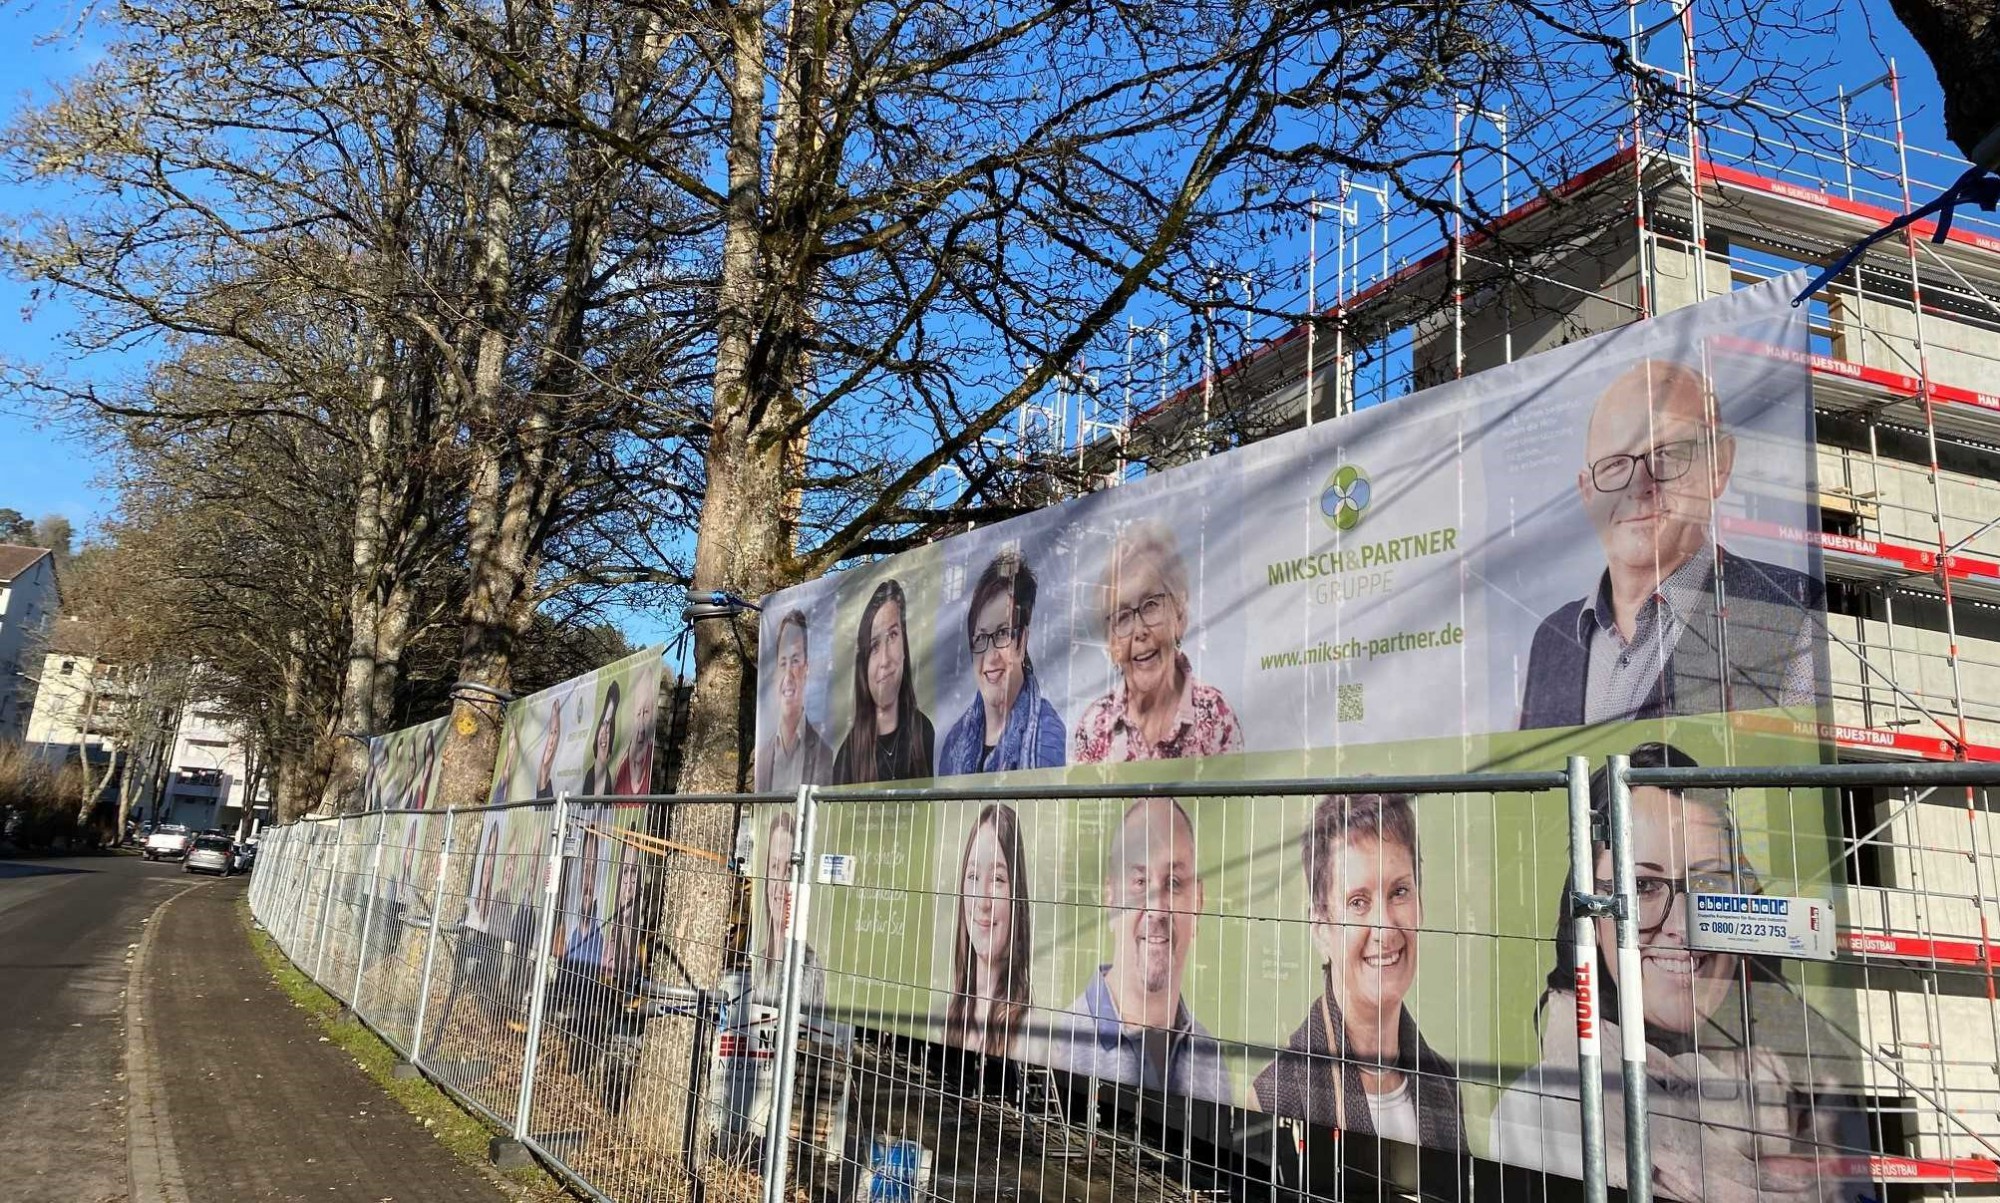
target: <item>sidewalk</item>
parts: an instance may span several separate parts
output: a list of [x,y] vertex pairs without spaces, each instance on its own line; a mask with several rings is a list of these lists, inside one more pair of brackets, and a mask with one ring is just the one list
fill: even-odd
[[[165,1188],[153,1196],[164,1200],[305,1199],[376,1203],[466,1199],[494,1203],[513,1197],[502,1186],[461,1162],[380,1089],[275,986],[251,945],[237,906],[246,882],[237,878],[195,888],[166,906],[152,934],[141,992],[142,1036],[150,1053],[144,1101],[134,1081],[134,1113],[149,1104],[169,1145]],[[148,1192],[141,1188],[134,1199],[146,1203]]]

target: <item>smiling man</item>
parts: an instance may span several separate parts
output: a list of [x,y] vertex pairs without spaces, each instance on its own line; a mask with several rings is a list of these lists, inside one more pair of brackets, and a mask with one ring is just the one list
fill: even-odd
[[1183,978],[1203,903],[1203,885],[1196,869],[1195,834],[1187,811],[1174,799],[1149,797],[1129,806],[1114,836],[1103,894],[1113,936],[1110,962],[1101,966],[1052,1035],[1049,1062],[1056,1068],[1113,1082],[1226,1103],[1234,1101],[1217,1040],[1193,1017],[1182,997]]
[[777,693],[781,711],[776,735],[758,748],[755,763],[755,782],[757,790],[794,790],[802,784],[823,784],[831,778],[833,751],[804,715],[806,685],[810,668],[806,615],[794,609],[781,617],[776,638]]
[[1815,700],[1815,614],[1824,612],[1823,588],[1811,576],[1718,549],[1711,529],[1716,503],[1728,487],[1737,452],[1735,438],[1720,427],[1714,396],[1696,368],[1666,360],[1644,360],[1619,375],[1596,402],[1587,428],[1584,463],[1576,478],[1577,494],[1605,553],[1606,565],[1594,591],[1544,618],[1534,638],[1526,672],[1521,727],[1531,729],[1780,706],[1810,706]]

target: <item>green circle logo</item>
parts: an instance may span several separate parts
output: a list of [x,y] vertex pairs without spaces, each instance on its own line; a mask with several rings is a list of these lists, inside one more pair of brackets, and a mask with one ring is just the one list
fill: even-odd
[[1320,496],[1319,507],[1323,518],[1329,526],[1340,531],[1353,530],[1360,522],[1371,502],[1371,486],[1365,471],[1358,466],[1347,464],[1340,467],[1327,479]]

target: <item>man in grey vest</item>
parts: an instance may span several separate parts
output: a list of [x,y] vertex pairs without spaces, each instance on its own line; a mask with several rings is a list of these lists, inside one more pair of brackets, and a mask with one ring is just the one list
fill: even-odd
[[1619,375],[1597,400],[1586,431],[1586,461],[1577,478],[1577,492],[1606,554],[1606,567],[1591,595],[1569,603],[1544,619],[1534,637],[1526,671],[1521,727],[1527,729],[1814,704],[1818,645],[1825,609],[1823,586],[1811,576],[1718,549],[1711,528],[1716,503],[1728,486],[1737,451],[1735,438],[1720,426],[1714,397],[1697,368],[1667,360],[1643,360]]

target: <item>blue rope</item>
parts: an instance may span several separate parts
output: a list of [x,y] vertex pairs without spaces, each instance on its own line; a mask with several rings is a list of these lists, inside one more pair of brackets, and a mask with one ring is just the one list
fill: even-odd
[[1938,217],[1931,241],[1941,244],[1947,239],[1957,206],[1972,203],[1985,212],[1993,212],[2000,203],[2000,174],[1992,174],[1986,167],[1974,166],[1962,175],[1955,183],[1926,205],[1900,216],[1873,234],[1855,244],[1834,263],[1820,272],[1791,302],[1796,308],[1859,259],[1870,247],[1910,225],[1934,214]]

